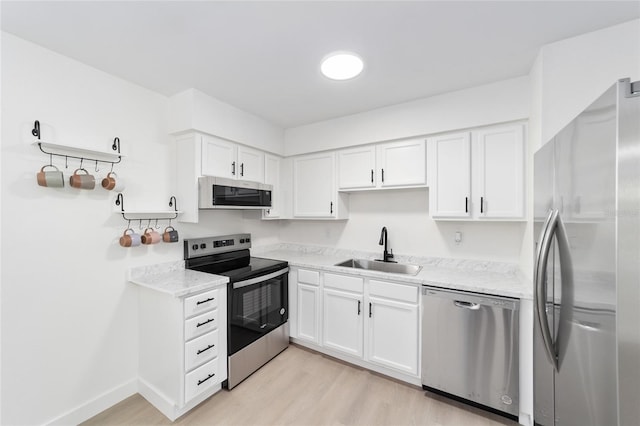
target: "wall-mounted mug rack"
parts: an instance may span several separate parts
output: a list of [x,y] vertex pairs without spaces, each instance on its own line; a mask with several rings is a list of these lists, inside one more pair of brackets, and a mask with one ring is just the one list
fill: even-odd
[[111,148],[113,152],[98,151],[64,145],[41,140],[41,130],[39,121],[35,120],[33,128],[31,132],[36,139],[32,145],[37,145],[42,152],[50,156],[57,156],[65,158],[65,164],[68,164],[68,159],[73,158],[81,161],[81,166],[84,161],[95,162],[96,172],[98,168],[98,163],[104,163],[111,164],[111,169],[113,169],[113,165],[121,162],[123,156],[120,151],[120,141],[119,137],[115,137]]
[[177,218],[179,213],[181,213],[177,208],[177,201],[175,196],[170,197],[168,205],[174,209],[166,211],[145,211],[125,210],[124,203],[124,197],[122,193],[118,193],[115,202],[116,206],[120,207],[118,213],[122,214],[124,219],[130,221],[151,221],[168,220],[170,221]]

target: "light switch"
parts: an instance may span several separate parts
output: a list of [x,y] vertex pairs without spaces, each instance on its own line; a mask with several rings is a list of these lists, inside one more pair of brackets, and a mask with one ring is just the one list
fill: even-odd
[[460,231],[456,231],[455,234],[454,240],[457,246],[458,245],[461,243],[462,239],[462,233]]

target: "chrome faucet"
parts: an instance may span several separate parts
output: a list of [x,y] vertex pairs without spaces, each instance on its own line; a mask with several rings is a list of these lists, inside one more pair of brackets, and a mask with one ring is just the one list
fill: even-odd
[[383,258],[382,260],[385,262],[391,262],[396,263],[395,261],[391,260],[394,256],[392,250],[390,251],[387,250],[388,237],[387,232],[387,228],[383,227],[381,231],[380,242],[379,240],[379,245],[384,245]]

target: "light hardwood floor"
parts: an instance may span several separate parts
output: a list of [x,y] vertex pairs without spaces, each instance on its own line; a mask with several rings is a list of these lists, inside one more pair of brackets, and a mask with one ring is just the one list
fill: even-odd
[[[474,408],[362,369],[292,344],[282,353],[231,391],[222,390],[177,420],[176,425],[402,425],[465,426],[518,425],[503,417]],[[167,425],[172,423],[137,393],[82,424],[87,425]]]

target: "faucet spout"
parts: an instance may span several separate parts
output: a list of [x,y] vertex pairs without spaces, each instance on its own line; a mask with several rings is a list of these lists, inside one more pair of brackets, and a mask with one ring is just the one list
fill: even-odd
[[391,260],[394,256],[392,250],[390,253],[387,248],[388,244],[388,237],[387,228],[383,227],[381,231],[380,242],[379,240],[379,245],[384,245],[383,258],[382,260],[385,262],[396,262],[392,260]]

